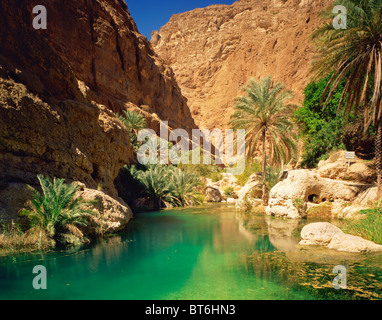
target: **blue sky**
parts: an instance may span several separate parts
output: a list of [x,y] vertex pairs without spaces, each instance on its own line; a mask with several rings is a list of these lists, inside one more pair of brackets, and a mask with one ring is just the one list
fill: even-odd
[[160,0],[125,0],[128,6],[130,12],[138,27],[140,33],[146,36],[150,41],[151,37],[151,32],[154,30],[158,30],[169,21],[172,15],[175,14],[185,12],[197,8],[203,8],[213,4],[231,4],[235,2],[235,0]]

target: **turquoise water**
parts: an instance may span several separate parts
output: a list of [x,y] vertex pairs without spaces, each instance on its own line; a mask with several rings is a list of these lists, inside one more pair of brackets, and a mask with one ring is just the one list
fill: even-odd
[[[359,297],[356,290],[349,290],[344,296],[329,286],[317,289],[313,286],[297,283],[309,281],[306,270],[313,270],[312,276],[317,277],[317,272],[323,273],[323,284],[335,277],[329,273],[339,259],[357,273],[357,285],[373,286],[368,279],[371,273],[375,284],[381,280],[380,256],[365,257],[366,261],[352,256],[325,257],[325,253],[314,252],[308,257],[324,256],[319,262],[304,258],[308,253],[293,249],[298,240],[297,234],[302,225],[298,222],[286,222],[268,219],[263,216],[253,217],[238,216],[232,207],[220,206],[206,206],[198,208],[138,214],[128,226],[125,232],[79,250],[28,254],[24,254],[0,258],[0,299],[104,299],[157,300],[177,299],[188,300],[211,300],[230,299],[234,300],[295,299],[320,299],[338,297],[351,299]],[[44,265],[47,271],[47,290],[33,290],[32,282],[35,275],[32,271],[35,265]],[[296,266],[304,271],[301,281],[290,276]],[[365,290],[374,291],[381,288],[373,287]]]

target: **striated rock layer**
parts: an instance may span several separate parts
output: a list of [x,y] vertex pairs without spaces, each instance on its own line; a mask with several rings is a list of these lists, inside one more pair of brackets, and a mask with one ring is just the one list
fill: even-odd
[[43,0],[38,3],[46,7],[50,17],[47,32],[40,32],[52,45],[55,50],[69,64],[79,80],[83,81],[91,89],[92,99],[107,106],[111,110],[119,112],[124,108],[132,106],[126,102],[132,103],[150,114],[156,113],[161,120],[169,121],[169,127],[188,129],[195,127],[186,100],[182,94],[175,80],[172,69],[167,65],[156,55],[147,39],[139,33],[134,21],[131,17],[126,4],[123,0],[99,0],[95,1],[83,0],[71,1],[70,5],[63,1],[57,0]]
[[151,43],[162,58],[172,66],[182,92],[188,99],[191,110],[196,122],[199,127],[208,129],[226,127],[234,104],[233,99],[241,94],[240,88],[248,82],[249,78],[254,77],[257,81],[271,74],[274,81],[281,82],[296,93],[295,102],[303,102],[303,90],[311,78],[309,71],[314,54],[314,50],[309,37],[313,30],[322,23],[317,14],[333,1],[330,0],[242,0],[230,5],[215,5],[180,14],[174,15],[167,24],[158,31],[153,32]]
[[36,30],[32,27],[34,2],[30,0],[1,0],[0,8],[0,205],[1,218],[17,217],[17,210],[30,195],[15,197],[10,204],[10,190],[26,190],[25,185],[38,186],[36,174],[43,174],[80,182],[87,188],[100,190],[120,202],[127,214],[121,218],[120,229],[130,218],[129,208],[118,196],[114,182],[121,168],[133,160],[133,152],[126,129],[114,114],[125,108],[140,110],[148,119],[151,126],[158,127],[159,119],[168,120],[170,126],[188,129],[195,127],[186,100],[182,95],[171,70],[153,51],[147,39],[140,35],[123,0],[73,0],[69,3],[59,0],[42,0],[37,3],[46,7],[48,20],[47,29]]

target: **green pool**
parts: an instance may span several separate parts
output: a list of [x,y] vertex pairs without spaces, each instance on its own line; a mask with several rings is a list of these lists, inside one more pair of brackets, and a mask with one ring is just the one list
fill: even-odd
[[[0,299],[75,299],[184,300],[219,300],[223,299],[238,300],[301,299],[381,299],[382,295],[382,255],[364,255],[342,254],[322,248],[298,248],[299,232],[306,221],[289,221],[260,216],[238,215],[234,208],[226,205],[208,205],[196,208],[137,214],[124,232],[78,250],[56,251],[0,257]],[[335,265],[344,265],[347,269],[347,290],[335,290],[331,284],[335,276],[332,272]],[[47,273],[47,290],[35,290],[31,284],[36,275],[31,272],[36,265],[45,266]]]

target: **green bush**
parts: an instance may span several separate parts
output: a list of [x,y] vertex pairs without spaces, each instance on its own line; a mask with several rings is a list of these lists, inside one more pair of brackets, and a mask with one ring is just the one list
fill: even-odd
[[214,173],[211,173],[210,177],[212,181],[213,182],[217,182],[221,180],[222,180],[223,176],[222,174],[217,172],[212,172]]
[[190,172],[192,172],[198,176],[211,179],[216,180],[215,182],[219,181],[220,180],[222,176],[220,175],[223,171],[225,169],[219,168],[216,164],[212,163],[214,164],[181,164],[179,167],[183,169],[187,169]]
[[153,199],[156,204],[156,209],[159,209],[163,207],[170,207],[196,205],[196,204],[200,203],[199,198],[194,195],[197,194],[197,188],[200,183],[200,179],[194,172],[190,172],[187,168],[183,169],[172,166],[160,165],[151,165],[144,169],[137,169],[134,165],[126,168],[129,172],[132,178],[141,185],[145,194]]
[[228,187],[226,187],[224,191],[224,193],[226,197],[232,197],[234,193],[234,188],[230,186]]
[[325,88],[332,75],[329,75],[316,82],[312,82],[308,84],[304,91],[305,97],[302,107],[296,110],[294,116],[299,128],[300,136],[304,142],[303,158],[302,165],[309,167],[315,167],[320,160],[326,158],[328,153],[334,149],[345,149],[343,140],[345,121],[342,111],[337,112],[343,89],[343,83],[341,83],[328,103],[325,109],[322,108],[321,99],[324,93]]

